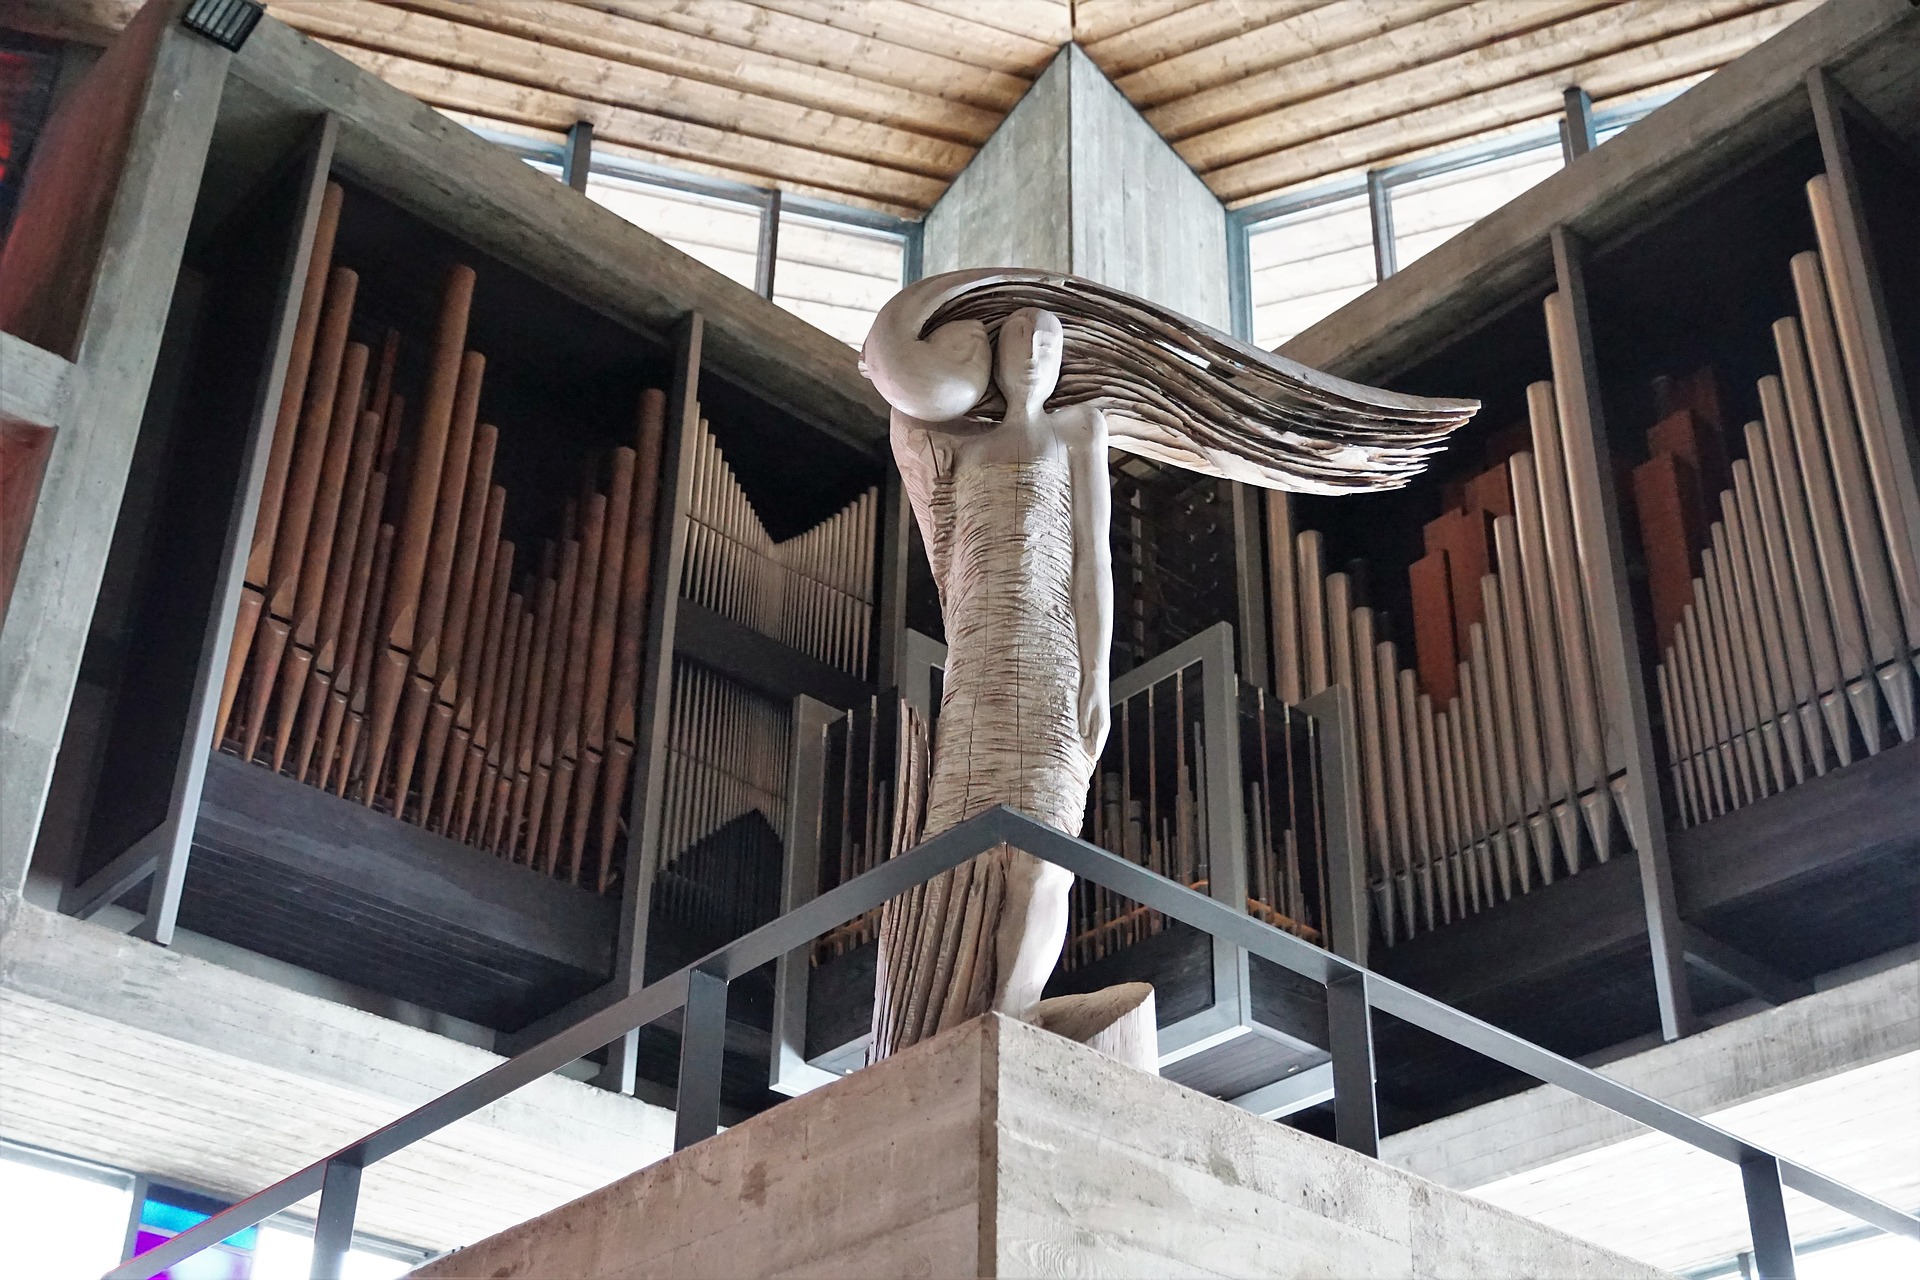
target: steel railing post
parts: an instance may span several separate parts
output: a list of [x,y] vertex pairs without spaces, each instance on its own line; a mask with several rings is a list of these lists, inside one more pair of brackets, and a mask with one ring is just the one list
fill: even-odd
[[353,1239],[362,1170],[359,1165],[339,1157],[328,1161],[323,1176],[319,1209],[315,1225],[310,1280],[342,1280],[345,1260]]
[[1366,971],[1350,971],[1333,976],[1326,985],[1328,1032],[1333,1071],[1336,1142],[1368,1156],[1378,1156],[1379,1138],[1375,1084],[1376,1076]]
[[1754,1151],[1747,1154],[1739,1161],[1750,1227],[1756,1280],[1796,1280],[1794,1253],[1784,1204],[1782,1180],[1778,1159],[1770,1154]]
[[728,979],[700,968],[688,973],[687,997],[682,1014],[682,1033],[675,1115],[675,1151],[681,1150],[718,1133],[728,987]]
[[464,1084],[111,1270],[107,1280],[146,1280],[208,1247],[320,1192],[322,1199],[314,1275],[349,1243],[361,1169],[403,1150],[634,1029],[684,1009],[677,1150],[718,1131],[728,975],[746,974],[989,849],[1008,843],[1217,939],[1325,987],[1338,1141],[1377,1157],[1379,1127],[1370,1013],[1380,1011],[1547,1084],[1552,1084],[1723,1160],[1741,1165],[1763,1275],[1792,1277],[1792,1257],[1782,1196],[1786,1186],[1889,1232],[1920,1239],[1920,1219],[1792,1160],[1781,1159],[1727,1132],[1459,1010],[1369,971],[1229,905],[1005,807],[996,807],[891,858],[705,957],[588,1016]]

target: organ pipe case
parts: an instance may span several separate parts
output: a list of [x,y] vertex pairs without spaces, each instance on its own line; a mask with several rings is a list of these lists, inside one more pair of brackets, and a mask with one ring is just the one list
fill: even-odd
[[[1822,7],[1288,343],[1287,356],[1412,393],[1477,396],[1486,407],[1429,475],[1396,494],[1345,500],[1275,499],[1265,511],[1277,689],[1346,688],[1357,710],[1364,857],[1376,968],[1562,1052],[1579,1056],[1647,1034],[1684,1035],[1705,1012],[1755,998],[1777,1004],[1822,973],[1916,941],[1920,850],[1914,838],[1920,529],[1911,402],[1915,238],[1899,217],[1920,172],[1912,89],[1920,74],[1920,23],[1908,7],[1866,3]],[[1404,1124],[1504,1083],[1392,1026],[1382,1030],[1383,1104]]]
[[[195,140],[205,168],[178,267],[161,286],[171,300],[60,762],[38,857],[66,879],[65,909],[84,915],[131,911],[158,942],[186,928],[504,1038],[571,1015],[573,1003],[762,921],[777,905],[792,698],[802,691],[844,708],[875,692],[883,546],[884,420],[844,347],[269,19],[239,53],[204,69],[219,106]],[[161,47],[196,38],[149,19]]]

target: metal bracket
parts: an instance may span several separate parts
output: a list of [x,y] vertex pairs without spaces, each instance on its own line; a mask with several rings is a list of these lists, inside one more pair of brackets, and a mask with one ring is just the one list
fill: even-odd
[[1267,1119],[1281,1119],[1333,1099],[1336,1094],[1333,1064],[1329,1062],[1300,1070],[1294,1074],[1229,1100],[1231,1104]]
[[1683,923],[1681,930],[1685,957],[1698,968],[1745,990],[1758,999],[1775,1006],[1812,994],[1814,989],[1812,982],[1789,977],[1690,923]]

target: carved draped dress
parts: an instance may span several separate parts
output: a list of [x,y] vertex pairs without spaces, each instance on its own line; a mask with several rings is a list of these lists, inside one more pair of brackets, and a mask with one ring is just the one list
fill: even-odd
[[[1073,606],[1072,482],[1066,453],[1031,461],[959,461],[943,449],[946,460],[934,473],[930,490],[911,493],[941,599],[948,649],[926,809],[926,838],[1002,803],[1070,834],[1080,831],[1093,766],[1078,733],[1079,652]],[[1030,856],[1002,846],[890,902],[882,914],[871,1059],[879,1059],[988,1010],[998,986],[996,939],[1009,860]]]

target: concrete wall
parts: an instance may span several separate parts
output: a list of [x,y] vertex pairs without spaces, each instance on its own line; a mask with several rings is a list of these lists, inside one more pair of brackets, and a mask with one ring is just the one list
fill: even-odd
[[928,274],[976,266],[1017,266],[1071,272],[1141,295],[1223,329],[1230,325],[1225,210],[1204,184],[1076,45],[1061,52],[924,220],[923,269]]
[[975,266],[1010,266],[1059,271],[1071,270],[1069,107],[1070,60],[1063,53],[1049,66],[924,219],[923,272],[928,275]]
[[[0,1136],[233,1196],[249,1195],[502,1062],[491,1053],[16,901],[13,924],[0,941]],[[439,1250],[469,1243],[622,1177],[671,1151],[672,1113],[660,1107],[558,1076],[545,1079],[366,1173],[360,1227],[377,1236]]]
[[778,1107],[621,1182],[415,1273],[434,1278],[637,1280],[644,1276],[1044,1275],[1338,1277],[1538,1277],[1632,1280],[1663,1274],[1313,1137],[1260,1119],[1023,1024],[990,1015]]
[[1161,303],[1221,329],[1231,328],[1225,211],[1220,201],[1076,44],[1060,55],[1071,62],[1073,272]]
[[[1909,958],[1888,968],[1826,978],[1817,993],[1600,1066],[1603,1074],[1904,1209],[1920,1204],[1920,961]],[[1632,1244],[1637,1255],[1678,1270],[1715,1262],[1750,1247],[1738,1177],[1725,1165],[1558,1089],[1541,1086],[1384,1139],[1384,1159],[1604,1245]],[[1799,1196],[1789,1196],[1791,1226],[1802,1241],[1858,1225],[1850,1216]]]

